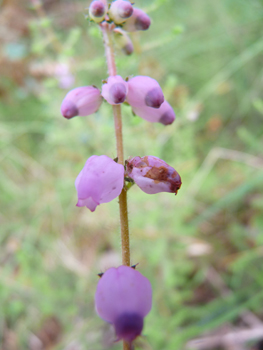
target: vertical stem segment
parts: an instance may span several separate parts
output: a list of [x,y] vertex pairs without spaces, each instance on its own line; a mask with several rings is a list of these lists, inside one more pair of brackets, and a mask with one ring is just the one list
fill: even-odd
[[[127,197],[127,192],[124,186],[119,198],[120,221],[121,231],[122,259],[122,264],[130,267],[130,255],[129,232],[128,220]],[[111,25],[105,22],[101,24],[101,28],[103,35],[106,56],[109,76],[117,75],[117,71],[115,62],[113,45],[111,31],[109,27]],[[124,165],[123,141],[122,132],[122,124],[121,105],[113,105],[113,113],[114,117],[115,131],[117,151],[118,162]],[[127,344],[125,348],[125,341],[123,350],[129,350],[131,345]]]
[[[130,254],[129,231],[128,220],[127,197],[127,192],[124,186],[119,198],[120,223],[121,229],[122,260],[122,265],[130,266]],[[109,28],[109,24],[105,23],[101,24],[103,36],[105,49],[105,53],[107,61],[108,71],[109,75],[112,76],[117,75],[116,62],[115,64],[113,44],[111,32]],[[123,139],[122,134],[122,124],[121,105],[113,105],[113,113],[114,117],[115,131],[117,151],[118,162],[124,165]],[[123,350],[131,350],[131,344],[127,342],[123,341]]]

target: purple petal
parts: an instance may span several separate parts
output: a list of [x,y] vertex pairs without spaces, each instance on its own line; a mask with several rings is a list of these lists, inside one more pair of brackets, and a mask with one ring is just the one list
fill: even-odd
[[95,303],[97,312],[101,318],[110,323],[115,323],[119,317],[125,314],[136,314],[144,318],[150,311],[152,303],[152,292],[150,282],[139,272],[130,267],[125,266],[121,266],[117,268],[111,268],[104,273],[98,284],[95,296]]
[[102,95],[106,100],[109,104],[116,105],[124,102],[126,98],[126,95],[128,90],[128,86],[127,82],[123,80],[121,76],[110,76],[105,84],[102,85]]
[[109,202],[118,196],[119,196],[122,190],[124,182],[124,169],[123,165],[117,163],[107,156],[96,156],[94,155],[87,160],[84,167],[77,177],[75,183],[78,195],[78,201],[77,206],[87,206],[93,212],[98,204]]
[[175,119],[175,114],[173,110],[173,109],[167,101],[164,101],[160,107],[160,108],[156,109],[149,107],[145,106],[141,107],[131,107],[133,108],[133,112],[140,117],[150,122],[159,122],[165,125],[168,125],[172,123]]
[[160,107],[164,101],[164,97],[160,86],[157,81],[147,76],[136,76],[128,81],[128,87],[127,102],[131,105],[133,109],[147,107],[156,109]]
[[80,116],[86,116],[95,113],[99,108],[102,102],[102,98],[100,94],[100,90],[93,86],[85,86],[83,87],[79,87],[72,90],[66,95],[62,103],[61,108],[61,112],[63,116],[69,119],[77,115]]

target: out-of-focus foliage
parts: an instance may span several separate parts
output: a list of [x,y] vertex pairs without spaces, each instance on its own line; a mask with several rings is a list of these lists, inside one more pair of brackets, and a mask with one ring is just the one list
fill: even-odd
[[[151,280],[154,292],[153,310],[147,318],[144,333],[146,338],[138,341],[140,349],[171,350],[185,348],[189,339],[226,327],[244,325],[246,314],[252,312],[259,323],[263,318],[263,229],[263,138],[263,75],[262,62],[263,40],[263,1],[222,0],[218,1],[194,0],[183,1],[171,0],[138,0],[135,5],[145,8],[153,20],[148,32],[132,35],[136,53],[127,58],[117,51],[118,72],[124,77],[131,75],[148,75],[158,80],[167,98],[177,112],[177,120],[170,126],[151,124],[132,115],[129,107],[123,106],[125,156],[152,155],[162,158],[181,174],[183,185],[176,197],[167,193],[147,195],[134,186],[129,193],[132,263],[140,263],[138,269]],[[102,205],[93,213],[84,208],[76,208],[75,179],[89,155],[105,155],[116,157],[112,111],[106,102],[95,115],[64,120],[60,114],[60,104],[67,91],[66,86],[99,85],[107,76],[102,41],[98,28],[84,19],[86,1],[44,1],[44,7],[33,6],[29,1],[5,0],[1,2],[0,23],[0,98],[0,163],[1,221],[0,250],[0,341],[4,350],[49,348],[58,349],[105,349],[111,338],[110,329],[95,314],[93,300],[97,279],[96,274],[120,263],[118,201]],[[111,349],[121,349],[121,344],[117,343]]]

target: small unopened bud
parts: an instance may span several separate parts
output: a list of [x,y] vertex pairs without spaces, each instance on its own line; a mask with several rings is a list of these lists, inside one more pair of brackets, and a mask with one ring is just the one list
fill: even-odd
[[140,9],[136,8],[133,8],[133,12],[132,16],[127,19],[123,25],[123,29],[129,32],[132,32],[140,30],[147,30],[149,27],[151,23],[151,19],[150,18],[145,12]]
[[125,101],[128,89],[128,85],[126,81],[125,82],[121,76],[110,76],[107,81],[107,83],[103,84],[102,89],[102,95],[107,102],[113,105],[116,105],[124,102]]
[[92,20],[97,23],[99,23],[103,21],[107,11],[107,9],[103,1],[97,0],[93,0],[95,1],[92,1],[89,7],[89,15]]
[[66,95],[62,103],[61,108],[61,113],[65,118],[70,119],[75,116],[87,116],[96,112],[99,108],[103,100],[100,93],[99,89],[93,86],[85,86],[83,87],[79,87],[72,90]]
[[109,15],[110,19],[114,21],[115,24],[120,24],[126,21],[128,18],[132,16],[133,12],[133,7],[129,1],[123,0],[116,0],[112,2],[109,11]]
[[153,108],[159,108],[164,101],[164,97],[162,91],[162,90],[157,81],[147,76],[136,76],[128,81],[128,89],[127,102],[133,107],[140,107],[147,106]]
[[113,30],[114,34],[115,41],[119,49],[120,49],[125,53],[123,54],[129,55],[133,53],[134,48],[131,40],[125,31],[123,31],[120,27],[119,29],[118,27]]
[[160,108],[156,109],[149,107],[146,106],[142,107],[132,107],[134,113],[140,117],[150,122],[158,122],[163,124],[166,125],[172,124],[176,117],[172,107],[170,105],[167,101],[164,101],[160,107]]
[[128,176],[134,180],[137,185],[141,188],[141,190],[148,194],[155,194],[161,192],[168,192],[177,194],[177,192],[180,188],[182,183],[180,176],[175,169],[170,166],[165,162],[157,157],[151,156],[146,156],[142,157],[137,156],[128,160],[126,167],[126,171],[125,176]]

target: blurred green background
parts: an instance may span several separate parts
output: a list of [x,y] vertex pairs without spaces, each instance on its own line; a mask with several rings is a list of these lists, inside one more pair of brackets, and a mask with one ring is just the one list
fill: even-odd
[[[253,345],[263,337],[263,202],[263,0],[222,0],[218,1],[198,0],[137,0],[136,5],[148,12],[153,21],[149,31],[132,34],[136,52],[128,58],[118,51],[116,57],[119,74],[125,77],[129,75],[148,75],[158,80],[167,99],[176,111],[177,120],[170,126],[149,123],[131,114],[130,108],[123,106],[125,157],[151,155],[162,158],[180,173],[183,184],[177,196],[167,193],[147,195],[134,186],[129,192],[132,263],[139,263],[138,270],[150,279],[154,291],[152,311],[146,319],[143,338],[138,340],[136,348],[148,350],[211,349],[263,349]],[[1,165],[0,180],[1,203],[0,228],[0,350],[32,349],[102,350],[110,346],[113,331],[95,313],[93,299],[98,278],[96,274],[120,263],[119,217],[117,200],[99,206],[93,214],[87,208],[77,208],[74,181],[89,156],[105,154],[112,158],[116,157],[112,111],[105,102],[95,115],[67,120],[60,115],[60,104],[69,89],[84,85],[100,85],[107,72],[101,36],[97,26],[85,20],[84,14],[89,2],[77,0],[62,0],[44,1],[42,8],[29,1],[3,0],[0,9],[0,159]],[[223,337],[231,332],[235,335],[229,344]],[[110,349],[121,350],[122,344],[117,342]],[[203,343],[192,339],[204,337]]]

